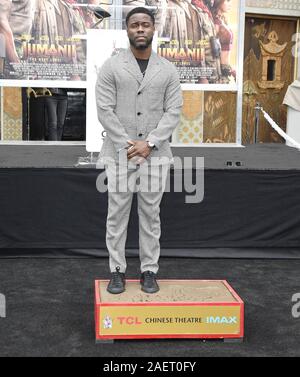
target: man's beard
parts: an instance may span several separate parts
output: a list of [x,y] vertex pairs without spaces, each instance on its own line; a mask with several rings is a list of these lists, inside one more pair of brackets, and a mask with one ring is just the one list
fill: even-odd
[[151,45],[153,40],[153,36],[149,39],[145,38],[145,43],[141,45],[137,45],[134,39],[130,38],[129,39],[130,45],[134,47],[134,48],[138,50],[142,50],[146,49]]

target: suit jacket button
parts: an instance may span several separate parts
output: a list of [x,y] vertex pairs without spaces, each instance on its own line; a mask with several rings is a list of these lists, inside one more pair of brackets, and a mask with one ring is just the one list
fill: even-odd
[[140,91],[136,94],[140,95],[141,93],[141,91]]
[[142,114],[143,113],[139,112],[137,114],[138,116]]
[[139,138],[140,137],[144,135],[141,133],[138,134]]

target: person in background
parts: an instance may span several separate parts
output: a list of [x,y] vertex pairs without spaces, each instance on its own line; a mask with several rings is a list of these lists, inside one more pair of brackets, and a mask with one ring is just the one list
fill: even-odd
[[45,96],[45,108],[47,116],[48,136],[48,141],[62,141],[63,131],[67,110],[68,100],[67,94],[67,90],[62,88],[48,88],[48,91],[52,94],[49,96]]

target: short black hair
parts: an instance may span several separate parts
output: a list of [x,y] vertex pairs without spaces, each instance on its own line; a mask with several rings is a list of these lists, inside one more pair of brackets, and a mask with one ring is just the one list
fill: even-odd
[[131,16],[138,13],[148,14],[151,19],[154,26],[155,23],[155,19],[153,13],[149,9],[142,7],[136,7],[129,12],[126,17],[126,26],[128,25],[128,21]]

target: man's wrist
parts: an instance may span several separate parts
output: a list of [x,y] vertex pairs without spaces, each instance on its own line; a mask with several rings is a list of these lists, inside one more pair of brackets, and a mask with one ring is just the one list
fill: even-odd
[[147,144],[149,148],[154,149],[155,148],[155,144],[147,140]]

